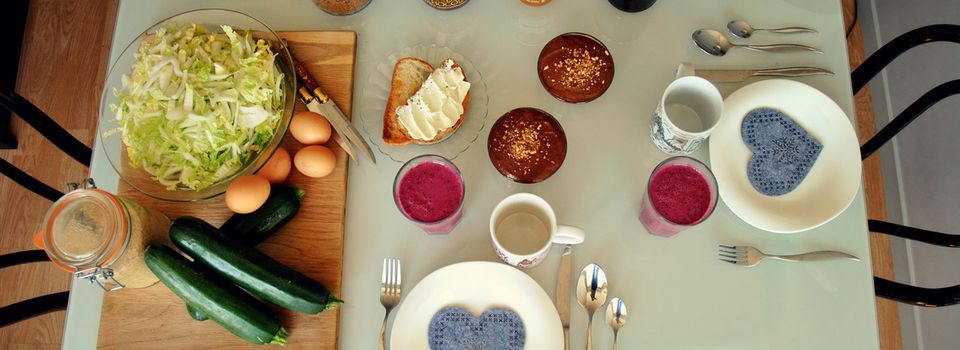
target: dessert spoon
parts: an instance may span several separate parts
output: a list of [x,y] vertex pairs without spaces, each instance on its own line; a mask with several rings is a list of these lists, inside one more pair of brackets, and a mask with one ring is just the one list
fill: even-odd
[[586,266],[579,275],[577,285],[577,299],[579,304],[586,309],[588,316],[586,347],[587,350],[592,350],[592,321],[594,313],[598,309],[606,302],[607,294],[607,280],[604,272],[599,265],[591,263]]
[[615,297],[609,302],[606,310],[607,320],[608,323],[613,330],[614,337],[613,344],[613,350],[617,350],[617,344],[618,330],[626,324],[627,320],[627,308],[622,299]]

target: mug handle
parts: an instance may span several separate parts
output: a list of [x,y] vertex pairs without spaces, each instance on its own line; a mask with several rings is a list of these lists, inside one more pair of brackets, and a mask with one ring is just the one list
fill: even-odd
[[583,229],[574,226],[558,225],[557,230],[552,241],[552,243],[573,245],[582,243],[585,238],[585,233]]
[[695,76],[695,69],[693,63],[683,62],[678,66],[676,74],[676,78],[680,78],[686,76]]

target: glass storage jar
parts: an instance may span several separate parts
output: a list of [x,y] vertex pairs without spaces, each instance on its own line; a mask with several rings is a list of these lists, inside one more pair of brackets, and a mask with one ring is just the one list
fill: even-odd
[[169,244],[168,230],[171,222],[163,213],[145,207],[135,201],[114,195],[94,187],[92,180],[87,179],[84,186],[80,186],[55,202],[45,215],[42,226],[35,240],[35,244],[44,249],[54,264],[60,268],[72,273],[78,278],[87,279],[109,291],[124,288],[145,288],[159,281],[144,263],[144,251],[151,244]]

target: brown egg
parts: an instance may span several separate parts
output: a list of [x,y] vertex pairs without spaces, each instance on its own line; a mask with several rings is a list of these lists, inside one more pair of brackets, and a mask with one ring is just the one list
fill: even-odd
[[283,183],[287,178],[291,169],[291,158],[288,152],[282,147],[278,147],[268,162],[256,173],[264,177],[272,184],[276,184]]
[[292,118],[289,128],[292,135],[296,140],[305,145],[314,145],[326,143],[329,139],[331,135],[331,127],[328,121],[322,115],[309,111],[296,112]]
[[228,208],[235,213],[244,214],[250,213],[260,208],[267,199],[270,193],[270,182],[264,177],[260,175],[246,175],[236,179],[228,185],[225,196],[225,202]]
[[318,178],[326,176],[332,172],[336,166],[336,156],[333,151],[326,147],[318,145],[304,147],[294,155],[294,164],[297,170],[309,177]]

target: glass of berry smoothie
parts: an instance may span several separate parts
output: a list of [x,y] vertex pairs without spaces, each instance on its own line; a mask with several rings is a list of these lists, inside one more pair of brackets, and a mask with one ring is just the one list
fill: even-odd
[[427,233],[433,234],[448,233],[456,226],[462,215],[462,207],[465,190],[462,176],[458,168],[450,161],[442,156],[434,155],[422,155],[407,161],[401,168],[395,177],[393,193],[396,205],[403,215]]
[[706,220],[712,213],[717,202],[718,193],[716,180],[713,174],[707,166],[695,159],[683,156],[678,156],[664,160],[652,172],[644,196],[640,213],[640,220],[649,233],[662,236],[669,237]]

